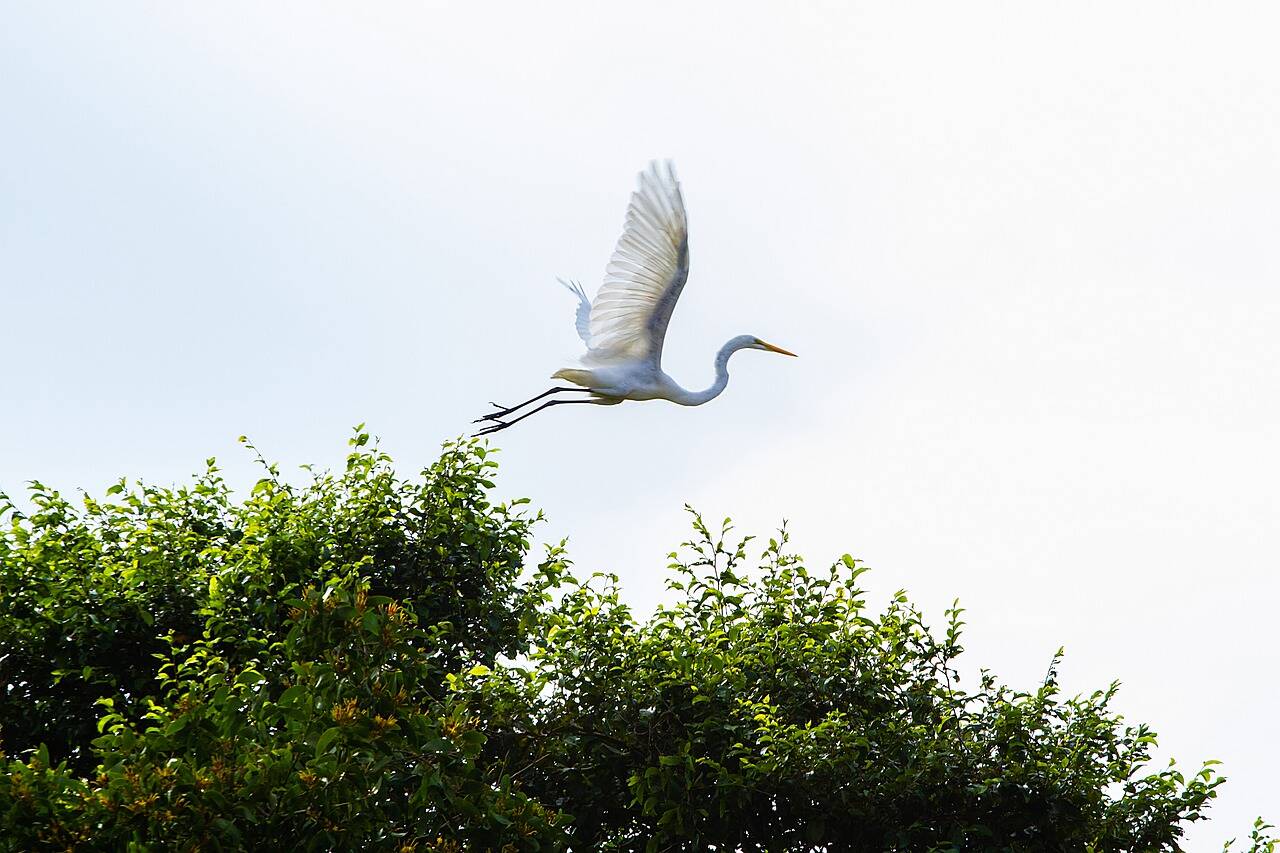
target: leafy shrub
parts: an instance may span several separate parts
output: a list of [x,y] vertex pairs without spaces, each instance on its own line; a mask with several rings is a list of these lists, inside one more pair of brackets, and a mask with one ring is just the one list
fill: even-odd
[[[0,680],[0,761],[0,848],[256,849],[275,844],[315,849],[498,850],[1176,850],[1186,824],[1201,819],[1223,780],[1209,764],[1194,773],[1147,767],[1155,734],[1109,711],[1116,685],[1082,698],[1059,695],[1054,668],[1034,692],[1013,692],[985,674],[972,690],[963,690],[956,671],[962,624],[958,606],[936,634],[900,592],[882,613],[869,613],[858,583],[864,567],[847,556],[829,570],[812,572],[788,549],[785,531],[763,548],[759,566],[747,568],[748,540],[733,542],[694,516],[695,538],[671,558],[673,603],[640,620],[623,604],[613,575],[576,579],[562,548],[552,548],[537,569],[523,570],[533,516],[518,502],[490,504],[492,458],[482,444],[455,442],[418,479],[398,479],[389,460],[358,431],[344,470],[294,487],[271,465],[244,501],[235,501],[213,465],[185,489],[113,486],[103,499],[74,503],[36,482],[27,514],[0,497]],[[1267,825],[1258,822],[1250,849],[1275,850]]]
[[511,789],[494,770],[474,762],[485,737],[465,705],[449,691],[445,675],[523,650],[521,625],[534,603],[517,583],[531,519],[485,498],[492,462],[478,445],[452,445],[416,484],[396,478],[385,455],[364,449],[368,438],[360,433],[341,476],[316,475],[305,488],[292,487],[271,466],[243,503],[235,504],[213,466],[191,488],[129,490],[122,482],[79,510],[55,492],[34,484],[29,517],[8,506],[8,529],[0,542],[0,593],[10,605],[0,625],[0,673],[6,686],[0,707],[0,738],[10,754],[38,750],[27,762],[15,761],[0,806],[15,845],[136,842],[190,849],[260,847],[286,839],[307,840],[316,848],[442,837],[481,847],[555,837],[556,816]]

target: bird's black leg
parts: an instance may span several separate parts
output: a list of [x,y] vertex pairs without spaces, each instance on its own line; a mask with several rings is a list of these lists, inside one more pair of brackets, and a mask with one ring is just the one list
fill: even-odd
[[[546,403],[510,421],[497,421],[493,424],[484,428],[475,434],[476,437],[487,435],[507,428],[532,415],[552,406],[562,404],[596,404],[597,400],[579,400],[554,400]],[[573,389],[577,391],[586,389]]]
[[505,408],[496,403],[490,403],[497,411],[473,420],[473,424],[487,421],[500,422],[500,418],[504,417],[528,405],[554,393],[562,391],[576,391],[589,393],[589,389],[577,387],[555,387],[517,405]]

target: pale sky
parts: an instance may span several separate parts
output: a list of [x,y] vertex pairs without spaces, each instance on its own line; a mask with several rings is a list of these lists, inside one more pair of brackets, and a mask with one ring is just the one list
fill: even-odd
[[1280,13],[1272,3],[908,3],[381,4],[5,4],[0,13],[0,275],[0,488],[17,492],[26,478],[97,491],[119,476],[179,482],[216,454],[237,484],[256,476],[235,437],[244,433],[281,465],[339,465],[351,426],[366,421],[406,472],[426,464],[492,400],[515,401],[541,391],[578,350],[571,300],[556,275],[598,286],[638,170],[651,158],[674,158],[688,204],[693,272],[670,327],[664,367],[688,388],[709,383],[713,352],[733,334],[752,333],[801,354],[796,361],[753,351],[735,356],[726,394],[692,411],[659,402],[551,410],[501,434],[501,496],[528,496],[549,515],[542,539],[566,537],[581,568],[619,572],[630,600],[642,608],[661,600],[665,554],[686,537],[685,501],[762,536],[788,517],[798,549],[819,565],[850,551],[874,567],[867,583],[880,598],[903,586],[938,622],[955,596],[968,608],[967,663],[1032,689],[1061,645],[1065,690],[1084,693],[1121,679],[1120,710],[1153,726],[1187,771],[1219,758],[1230,781],[1188,849],[1213,851],[1263,813],[1278,822],[1276,710],[1280,403]]

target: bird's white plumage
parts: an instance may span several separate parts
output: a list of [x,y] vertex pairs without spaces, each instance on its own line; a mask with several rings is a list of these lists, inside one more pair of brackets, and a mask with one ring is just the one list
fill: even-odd
[[645,361],[657,368],[660,364],[663,341],[672,312],[688,275],[688,241],[686,212],[673,165],[669,161],[661,166],[655,162],[639,176],[639,187],[630,198],[623,231],[606,270],[606,276],[590,308],[587,361],[596,364],[624,361]]
[[[682,194],[671,162],[653,163],[639,177],[639,187],[630,198],[623,230],[607,268],[605,279],[592,303],[578,283],[560,280],[578,299],[574,326],[587,347],[582,366],[560,369],[551,375],[577,387],[557,386],[515,406],[494,405],[496,410],[475,420],[489,424],[476,434],[487,435],[503,430],[549,407],[570,404],[616,405],[624,400],[668,400],[683,406],[699,406],[717,397],[728,384],[728,358],[741,349],[755,349],[795,355],[749,334],[731,338],[714,357],[715,382],[703,391],[686,391],[660,368],[662,348],[670,317],[687,279],[689,268],[687,222]],[[554,395],[579,393],[589,396],[556,397],[511,418],[529,406]]]
[[567,281],[563,279],[556,279],[572,293],[578,297],[579,301],[575,316],[575,329],[582,340],[590,350],[591,345],[590,324],[591,301],[586,295],[580,283],[576,281]]

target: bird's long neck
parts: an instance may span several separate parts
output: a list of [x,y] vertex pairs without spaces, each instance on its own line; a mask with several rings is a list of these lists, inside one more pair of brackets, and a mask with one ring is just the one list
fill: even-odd
[[727,367],[729,359],[734,352],[752,345],[755,339],[750,336],[740,336],[729,341],[717,352],[714,363],[715,377],[713,384],[704,390],[698,391],[684,391],[680,398],[674,401],[682,405],[695,406],[703,404],[713,399],[722,393],[727,386],[729,378]]

